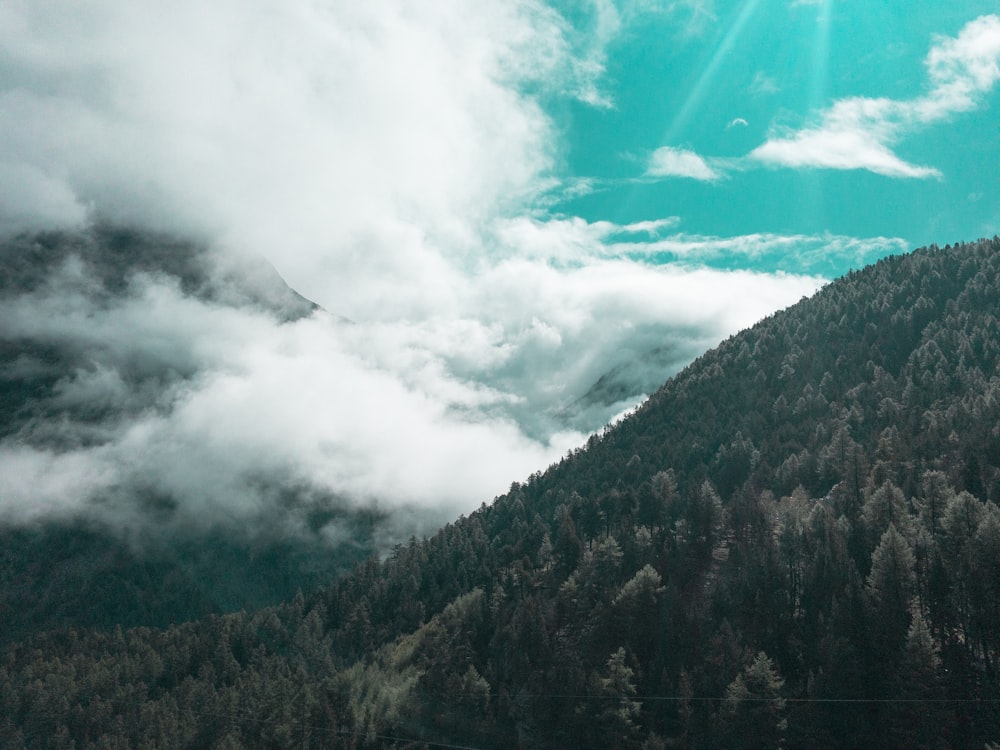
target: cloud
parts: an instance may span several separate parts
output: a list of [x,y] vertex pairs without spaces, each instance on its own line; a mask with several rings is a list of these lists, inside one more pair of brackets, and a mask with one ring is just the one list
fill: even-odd
[[647,164],[646,175],[653,177],[684,177],[704,181],[714,181],[721,178],[722,174],[708,164],[705,159],[694,152],[688,150],[665,146],[653,152]]
[[358,6],[225,0],[209,4],[183,0],[163,10],[154,4],[91,0],[68,7],[52,2],[6,4],[0,32],[5,53],[0,109],[2,184],[18,184],[26,171],[37,175],[38,218],[76,224],[83,213],[217,237],[231,245],[266,252],[280,269],[312,295],[350,305],[350,287],[313,285],[316,267],[367,263],[374,243],[382,256],[395,246],[398,265],[416,266],[431,240],[458,246],[472,242],[480,209],[522,201],[553,162],[551,124],[521,87],[530,84],[574,93],[583,86],[564,20],[541,5],[489,2],[472,9],[461,3],[405,3],[388,0]]
[[61,180],[48,174],[38,166],[14,162],[0,165],[0,195],[3,199],[0,203],[0,235],[17,233],[39,226],[82,226],[86,220],[86,208],[80,204],[72,190]]
[[749,92],[753,95],[757,96],[774,94],[779,92],[780,88],[775,78],[766,74],[762,71],[757,71],[754,75],[749,87]]
[[[558,95],[600,104],[605,50],[633,17],[609,2],[595,3],[589,22],[575,25],[540,2],[392,0],[331,4],[253,0],[151,2],[16,0],[0,6],[0,146],[1,234],[106,221],[191,236],[211,248],[204,287],[190,288],[185,272],[143,265],[111,290],[94,266],[71,253],[57,263],[39,243],[41,281],[23,288],[5,288],[6,271],[23,260],[4,247],[0,342],[16,355],[0,364],[4,384],[44,386],[0,439],[0,514],[22,522],[60,512],[135,523],[302,527],[311,507],[378,508],[432,525],[469,510],[559,457],[709,346],[821,285],[816,273],[726,272],[707,263],[723,239],[678,236],[675,216],[622,225],[547,215],[544,202],[557,190],[558,130],[539,102]],[[267,257],[290,285],[330,311],[282,316],[228,277],[245,273],[256,253]],[[718,167],[693,152],[669,148],[654,153],[650,175],[718,179]],[[612,370],[627,380],[616,397],[593,389]],[[683,261],[666,268],[650,262],[649,253],[668,250]],[[694,16],[707,17],[711,4],[687,3]],[[565,192],[588,192],[595,184],[580,181]],[[160,262],[180,251],[166,243]]]
[[818,128],[800,131],[787,137],[772,139],[753,150],[748,158],[770,165],[795,168],[810,167],[847,170],[852,169],[864,169],[889,177],[922,178],[941,175],[937,169],[908,163],[894,154],[885,142],[895,139],[880,122],[864,122],[867,118],[859,111],[871,104],[873,100],[855,99],[838,102],[826,115],[824,125]]
[[952,113],[970,110],[978,106],[980,96],[990,90],[1000,78],[1000,16],[990,15],[981,17],[966,25],[956,38],[940,38],[937,45],[932,48],[925,61],[932,87],[930,94],[914,103],[914,116],[923,122],[933,122],[947,117]]
[[729,268],[743,266],[766,269],[772,272],[807,273],[823,276],[832,275],[845,266],[858,269],[888,254],[908,252],[910,243],[901,238],[883,237],[859,238],[827,234],[811,235],[784,235],[761,233],[731,237],[702,236],[678,233],[646,243],[628,246],[620,245],[619,251],[634,257],[658,257],[661,261],[678,262],[695,262],[703,265]]
[[792,234],[757,233],[725,237],[679,232],[680,218],[671,217],[659,221],[620,225],[609,222],[588,223],[578,218],[544,221],[521,219],[510,221],[501,234],[521,246],[549,250],[551,258],[565,264],[582,257],[633,261],[642,263],[669,264],[672,270],[711,267],[719,269],[742,269],[794,274],[804,280],[836,274],[844,266],[859,268],[888,254],[906,252],[911,248],[906,240],[896,237],[878,237],[860,238],[829,234]]
[[709,26],[717,21],[718,17],[714,9],[714,0],[680,0],[669,4],[672,10],[687,13],[688,19],[683,30],[687,36],[696,36],[704,32]]
[[[135,272],[118,295],[96,274],[90,261],[70,253],[45,279],[8,290],[0,300],[0,342],[20,347],[20,357],[0,372],[11,393],[19,382],[54,383],[33,395],[0,445],[1,516],[21,523],[55,515],[82,515],[126,529],[226,526],[251,534],[275,527],[303,534],[311,511],[333,507],[374,508],[409,521],[387,543],[427,530],[503,491],[511,482],[551,463],[700,352],[739,328],[817,288],[820,278],[713,270],[696,265],[652,268],[625,251],[642,237],[654,241],[677,224],[673,218],[627,225],[521,219],[497,231],[498,242],[555,247],[558,256],[514,254],[465,280],[442,314],[411,320],[366,320],[350,324],[322,311],[288,321],[259,305],[219,302],[242,298],[236,290],[207,297],[186,292],[177,276]],[[591,391],[600,377],[622,367],[625,391],[614,401]]]
[[749,159],[768,165],[794,168],[809,167],[840,169],[865,169],[885,176],[908,178],[941,177],[940,171],[933,167],[911,164],[895,154],[891,148],[909,132],[947,119],[951,116],[977,107],[982,96],[991,90],[1000,77],[1000,16],[987,15],[968,23],[955,38],[939,38],[925,59],[929,88],[925,95],[911,100],[853,97],[838,101],[820,115],[818,124],[795,132],[776,134],[749,154]]
[[[127,296],[108,300],[105,294],[79,292],[64,275],[43,288],[2,302],[4,342],[30,342],[23,355],[60,350],[65,361],[49,399],[36,398],[19,430],[0,445],[4,516],[22,521],[58,513],[86,513],[119,524],[142,513],[148,496],[169,500],[177,525],[241,525],[273,514],[276,493],[285,484],[359,508],[371,504],[390,510],[410,506],[432,511],[437,521],[469,510],[579,442],[581,435],[547,434],[545,440],[528,439],[509,416],[490,412],[509,395],[453,375],[425,342],[421,350],[400,345],[398,328],[344,324],[323,312],[285,324],[260,311],[213,304],[184,294],[173,278],[136,277]],[[457,335],[441,348],[453,354],[459,343]],[[441,333],[422,329],[422,337]]]

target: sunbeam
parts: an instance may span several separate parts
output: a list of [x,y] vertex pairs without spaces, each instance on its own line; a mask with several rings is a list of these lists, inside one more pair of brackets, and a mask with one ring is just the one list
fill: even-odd
[[824,105],[827,94],[829,73],[828,66],[830,55],[830,43],[833,7],[833,0],[822,0],[817,10],[815,35],[813,40],[811,60],[811,73],[809,91],[809,106],[813,109],[818,109]]
[[[828,95],[830,47],[833,7],[833,0],[821,0],[817,10],[809,76],[808,97],[809,108],[813,111],[819,111],[825,106]],[[826,177],[824,172],[818,170],[802,174],[805,185],[802,204],[803,215],[813,224],[825,226],[824,207],[824,184]]]
[[725,35],[674,118],[662,141],[663,144],[671,145],[688,124],[693,116],[698,110],[705,97],[711,89],[718,70],[729,55],[760,3],[760,0],[745,0],[740,9],[734,22]]
[[[678,138],[698,112],[705,98],[714,88],[714,82],[719,70],[731,53],[736,43],[745,30],[761,0],[744,0],[732,24],[722,37],[710,59],[674,116],[670,125],[659,142],[659,146],[671,146],[676,144]],[[618,204],[616,216],[621,219],[628,218],[642,187],[634,182],[622,195]]]

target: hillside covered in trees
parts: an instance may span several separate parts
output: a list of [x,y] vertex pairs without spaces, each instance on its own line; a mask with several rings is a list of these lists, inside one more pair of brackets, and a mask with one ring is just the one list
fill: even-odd
[[1000,238],[883,259],[725,341],[672,379],[634,413],[558,463],[427,539],[397,547],[385,560],[371,559],[320,591],[272,608],[213,617],[167,629],[49,630],[6,645],[0,653],[0,747],[493,747],[835,747],[966,748],[1000,740]]

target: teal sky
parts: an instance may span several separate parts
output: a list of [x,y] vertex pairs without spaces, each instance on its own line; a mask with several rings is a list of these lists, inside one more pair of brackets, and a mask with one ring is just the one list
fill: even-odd
[[[561,166],[565,178],[592,180],[592,193],[559,202],[556,212],[624,224],[677,216],[673,232],[724,237],[761,233],[901,238],[911,247],[968,240],[995,233],[1000,222],[1000,144],[994,23],[974,41],[968,24],[996,9],[994,2],[931,3],[830,0],[797,3],[762,0],[675,3],[669,11],[637,14],[606,48],[605,74],[598,85],[609,106],[552,102],[553,115],[565,133]],[[909,102],[934,95],[926,61],[931,51],[961,37],[968,54],[980,54],[992,61],[992,74],[961,104],[942,103],[943,112],[928,121],[903,121],[883,144],[905,164],[928,169],[926,175],[885,174],[863,163],[838,168],[817,164],[783,165],[755,160],[747,156],[771,139],[820,124],[824,113],[839,101],[859,97]],[[697,155],[718,172],[714,180],[671,174],[653,177],[647,168],[656,150],[664,147]],[[851,261],[832,257],[819,270],[828,277],[847,271]],[[769,265],[797,271],[795,258],[782,255],[756,264],[765,271]],[[584,29],[593,16],[577,14],[575,21]],[[857,123],[858,130],[875,129],[872,123]],[[725,263],[747,264],[747,260],[730,257]]]

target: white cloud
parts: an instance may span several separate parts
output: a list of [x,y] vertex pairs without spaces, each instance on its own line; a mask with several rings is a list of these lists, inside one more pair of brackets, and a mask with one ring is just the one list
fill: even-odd
[[[838,103],[830,113],[824,127],[804,130],[787,137],[769,140],[751,152],[750,158],[771,165],[795,168],[812,167],[847,170],[852,169],[864,169],[887,176],[917,178],[940,176],[940,172],[934,168],[909,164],[894,154],[884,141],[886,137],[860,124],[862,117],[850,122],[850,118],[837,117],[856,104],[867,104],[872,100],[846,100]],[[884,130],[875,123],[875,130]]]
[[[540,5],[490,2],[472,8],[461,2],[405,3],[392,0],[356,5],[272,1],[156,4],[93,0],[68,7],[55,1],[6,3],[0,37],[5,52],[4,89],[0,91],[1,183],[19,184],[25,171],[40,175],[38,191],[52,197],[35,213],[76,222],[85,211],[170,229],[190,229],[224,238],[231,245],[266,252],[297,286],[350,315],[354,284],[317,284],[316,278],[345,277],[350,267],[376,273],[391,265],[403,279],[427,262],[431,243],[467,252],[483,215],[525,199],[552,162],[551,126],[534,101],[518,92],[525,82],[579,89],[564,21]],[[315,273],[336,266],[339,274]]]
[[[533,250],[533,260],[548,260],[562,269],[585,265],[584,259],[607,261],[619,260],[669,262],[674,270],[685,269],[690,270],[714,263],[721,268],[767,268],[788,273],[822,277],[847,264],[851,267],[860,268],[887,254],[907,252],[911,247],[905,239],[897,237],[877,237],[859,238],[828,233],[814,234],[792,234],[756,233],[725,237],[695,234],[681,231],[679,217],[621,225],[603,221],[589,223],[577,217],[544,221],[523,217],[506,221],[497,234],[504,242]],[[654,277],[662,268],[641,269]]]
[[704,32],[707,28],[718,20],[714,7],[714,0],[678,0],[669,4],[672,11],[687,13],[687,21],[683,30],[687,36],[696,36]]
[[647,164],[646,175],[653,177],[684,177],[704,181],[716,181],[723,175],[707,163],[705,159],[693,151],[664,146],[653,152]]
[[945,118],[952,113],[966,111],[977,107],[979,97],[993,88],[1000,77],[1000,16],[990,15],[978,18],[965,26],[956,38],[940,38],[936,46],[932,48],[925,61],[933,88],[928,95],[914,103],[914,116],[924,122],[931,122]]
[[[77,226],[94,215],[201,236],[218,248],[266,254],[290,284],[332,312],[283,325],[265,314],[185,296],[176,282],[156,276],[135,278],[123,298],[101,299],[84,269],[68,264],[40,290],[1,302],[0,335],[62,346],[76,358],[37,417],[0,446],[3,513],[23,519],[53,509],[126,515],[145,487],[172,497],[185,520],[251,519],[274,509],[281,486],[391,509],[429,508],[437,521],[468,510],[560,456],[623,405],[577,402],[601,375],[623,364],[632,367],[631,397],[638,398],[707,347],[819,286],[817,276],[721,271],[703,267],[720,239],[673,237],[676,217],[619,225],[568,218],[543,221],[535,211],[560,158],[555,127],[529,91],[554,90],[601,105],[604,50],[626,20],[611,2],[596,2],[589,39],[548,7],[532,1],[395,0],[326,4],[269,0],[151,2],[14,0],[0,6],[0,133],[0,219],[7,233],[36,226]],[[719,179],[718,168],[693,152],[667,148],[654,153],[649,174]],[[666,242],[689,263],[654,268],[641,259],[645,246]],[[708,18],[711,3],[691,2],[691,17]],[[643,359],[656,349],[670,349],[662,360]]]
[[0,237],[28,230],[39,225],[82,226],[86,219],[86,211],[70,188],[60,179],[50,175],[37,166],[16,162],[6,164],[0,163],[0,196],[4,197],[0,203]]
[[[174,279],[151,276],[135,276],[126,297],[109,299],[78,264],[68,263],[39,289],[0,301],[2,338],[65,347],[82,365],[66,371],[51,400],[16,435],[0,443],[0,481],[5,489],[0,513],[21,522],[56,513],[85,514],[126,526],[142,523],[144,496],[169,498],[179,525],[226,523],[251,528],[281,512],[284,525],[294,529],[298,510],[282,506],[281,487],[295,487],[307,498],[331,498],[390,511],[417,509],[429,527],[478,506],[520,478],[555,461],[623,407],[618,403],[586,403],[564,412],[607,371],[631,364],[631,383],[648,391],[706,348],[758,318],[816,289],[821,279],[679,266],[651,268],[604,243],[607,238],[661,235],[676,223],[666,220],[624,226],[521,220],[510,236],[522,247],[532,231],[562,247],[558,252],[578,263],[554,264],[552,257],[511,257],[467,278],[446,312],[416,320],[343,323],[324,313],[282,325],[263,312],[220,305],[184,295]],[[649,351],[670,347],[668,359],[648,360]]]
[[680,221],[680,217],[666,217],[666,218],[654,220],[635,222],[620,227],[621,232],[629,234],[644,233],[648,235],[655,235],[661,232],[661,230],[677,226]]
[[21,445],[5,445],[0,452],[0,474],[4,490],[0,495],[0,519],[26,522],[56,515],[65,515],[85,512],[95,492],[108,486],[113,479],[106,466],[82,453],[63,453]]
[[981,17],[967,24],[955,38],[940,38],[924,60],[928,72],[929,92],[913,100],[855,97],[838,101],[820,115],[818,124],[798,131],[777,134],[749,154],[749,159],[773,166],[845,169],[864,169],[891,177],[920,178],[941,176],[935,167],[911,164],[895,154],[891,148],[909,132],[944,120],[953,115],[979,106],[980,100],[1000,79],[1000,16],[991,15]]
[[780,235],[760,233],[749,235],[722,238],[680,234],[630,248],[635,255],[661,254],[674,258],[702,263],[723,262],[727,265],[739,265],[740,259],[784,272],[807,273],[823,276],[845,266],[858,269],[890,253],[904,253],[910,249],[909,243],[902,238],[882,237],[858,238],[828,234],[812,235]]

